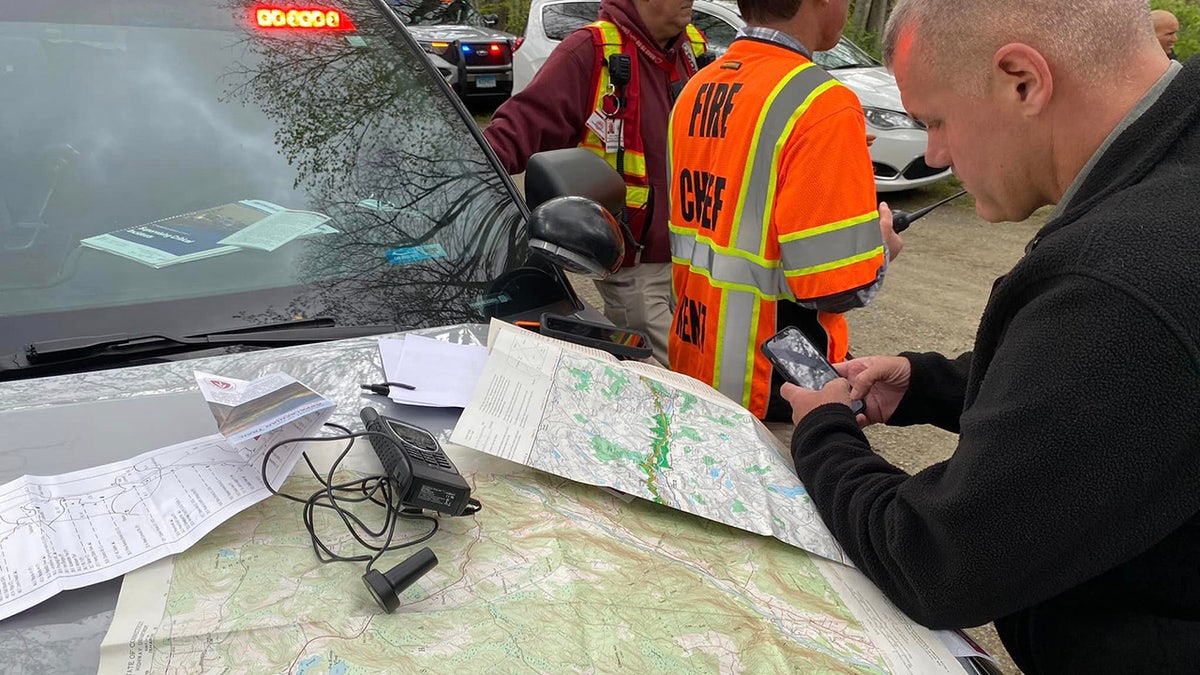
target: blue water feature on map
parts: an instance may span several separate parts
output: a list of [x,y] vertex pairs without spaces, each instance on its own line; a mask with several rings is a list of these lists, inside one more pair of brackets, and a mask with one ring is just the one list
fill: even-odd
[[218,553],[219,558],[225,559],[234,558],[236,557],[236,554],[228,549],[221,548]]
[[329,672],[330,675],[345,675],[348,667],[346,661],[339,660],[330,667]]
[[728,488],[733,488],[733,484],[732,480],[726,480],[725,486]]
[[304,659],[298,663],[297,671],[297,675],[305,675],[309,669],[323,661],[323,657],[318,655]]
[[782,487],[769,484],[768,489],[787,498],[797,498],[802,496],[806,493],[805,489],[801,486]]
[[719,477],[720,472],[719,469],[713,469],[710,474],[713,478]]

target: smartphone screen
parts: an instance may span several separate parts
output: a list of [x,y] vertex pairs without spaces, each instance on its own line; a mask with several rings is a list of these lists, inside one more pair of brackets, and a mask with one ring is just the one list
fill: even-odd
[[824,356],[797,328],[788,327],[764,343],[764,351],[789,382],[805,388],[819,390],[831,381],[840,377]]
[[[798,328],[788,326],[763,344],[762,350],[777,369],[792,383],[808,389],[819,390],[831,381],[841,377],[821,352],[810,342]],[[858,414],[864,412],[864,403],[859,400],[853,400],[850,406],[853,413]]]

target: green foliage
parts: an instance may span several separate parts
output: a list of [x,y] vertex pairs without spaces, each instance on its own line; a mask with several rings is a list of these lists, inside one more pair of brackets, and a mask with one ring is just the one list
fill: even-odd
[[493,14],[498,18],[494,28],[519,36],[523,34],[528,17],[530,6],[530,0],[484,0],[479,3],[479,10],[481,14],[486,15]]
[[1177,17],[1180,23],[1179,40],[1175,48],[1176,55],[1182,60],[1200,51],[1200,3],[1195,0],[1151,0],[1151,9],[1160,9],[1169,11]]
[[858,29],[848,24],[844,31],[844,36],[853,43],[861,48],[875,59],[881,61],[881,47],[879,35],[873,32]]

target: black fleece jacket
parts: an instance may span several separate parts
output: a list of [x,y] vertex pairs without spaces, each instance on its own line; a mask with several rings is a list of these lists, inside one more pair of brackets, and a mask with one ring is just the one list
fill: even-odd
[[1200,93],[1200,59],[1192,59],[1155,104],[1106,151],[1064,213],[1044,227],[1013,271],[995,283],[971,352],[952,361],[936,354],[904,354],[912,363],[912,384],[890,424],[933,424],[959,434],[958,448],[950,459],[911,476],[875,455],[845,405],[823,405],[801,421],[791,442],[796,468],[825,521],[858,567],[913,619],[931,628],[963,628],[993,621],[1015,662],[1027,673],[1200,673]]

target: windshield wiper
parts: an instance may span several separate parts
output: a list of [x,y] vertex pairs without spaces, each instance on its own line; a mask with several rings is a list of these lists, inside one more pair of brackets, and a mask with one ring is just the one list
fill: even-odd
[[159,333],[88,336],[30,343],[22,351],[0,357],[0,380],[77,371],[124,364],[143,358],[232,346],[276,347],[307,344],[403,331],[405,327],[390,325],[338,326],[334,320],[326,318],[309,319],[183,336],[175,336]]

